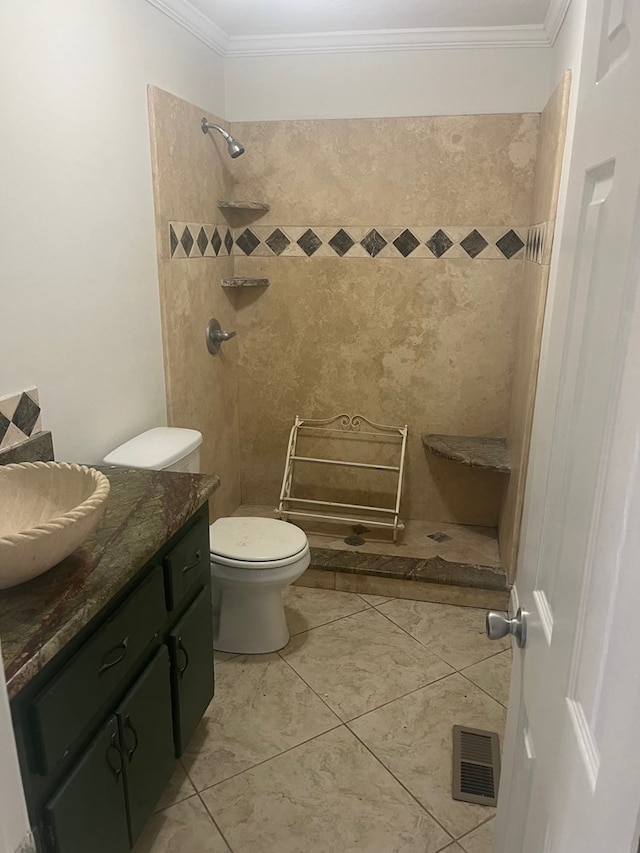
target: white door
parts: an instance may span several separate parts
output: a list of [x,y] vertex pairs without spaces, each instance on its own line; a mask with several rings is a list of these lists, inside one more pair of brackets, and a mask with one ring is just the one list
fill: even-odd
[[585,37],[577,85],[577,108],[560,235],[552,267],[527,483],[516,595],[526,615],[528,632],[526,647],[515,652],[495,842],[497,853],[637,853],[640,807],[640,0],[586,0]]

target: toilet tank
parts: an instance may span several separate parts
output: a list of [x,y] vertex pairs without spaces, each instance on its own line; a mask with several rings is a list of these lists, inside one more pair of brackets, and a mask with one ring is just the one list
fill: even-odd
[[200,447],[203,441],[202,434],[198,431],[190,429],[173,427],[156,427],[136,436],[109,453],[103,460],[105,465],[143,469],[198,473],[200,460]]

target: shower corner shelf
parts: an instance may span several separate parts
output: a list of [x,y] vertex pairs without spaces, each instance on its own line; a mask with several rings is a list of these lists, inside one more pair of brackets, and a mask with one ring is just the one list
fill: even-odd
[[506,439],[497,437],[447,435],[439,434],[427,434],[422,436],[423,444],[427,451],[438,457],[473,468],[510,474],[511,470],[508,448]]
[[223,278],[220,285],[224,288],[235,288],[258,287],[266,287],[270,286],[270,280],[267,278],[234,277],[230,278]]
[[[405,526],[399,517],[408,430],[408,426],[393,426],[375,423],[360,415],[351,415],[343,413],[327,419],[309,419],[296,416],[290,435],[279,504],[275,511],[277,517],[284,520],[295,518],[317,519],[334,523],[360,524],[392,531],[394,544],[398,534]],[[395,498],[393,507],[357,504],[327,500],[318,500],[293,496],[296,463],[315,463],[332,466],[383,471],[393,474],[395,481]],[[322,433],[333,436],[337,434],[346,439],[369,439],[375,442],[387,444],[391,441],[398,447],[397,464],[391,465],[347,459],[336,460],[331,458],[302,455],[297,447],[300,436],[314,434],[318,438]],[[330,514],[336,511],[344,514],[338,515]]]
[[218,203],[218,208],[223,211],[245,211],[266,212],[270,210],[270,205],[265,203],[248,201],[230,201],[220,200]]

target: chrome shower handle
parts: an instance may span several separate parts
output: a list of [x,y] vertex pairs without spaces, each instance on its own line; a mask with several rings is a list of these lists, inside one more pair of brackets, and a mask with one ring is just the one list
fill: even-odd
[[206,340],[208,351],[212,354],[217,354],[222,343],[236,336],[236,331],[232,331],[228,332],[223,330],[217,319],[211,319],[206,328]]
[[226,332],[227,331],[218,330],[213,333],[214,339],[218,341],[223,342],[228,340],[237,335],[236,331]]

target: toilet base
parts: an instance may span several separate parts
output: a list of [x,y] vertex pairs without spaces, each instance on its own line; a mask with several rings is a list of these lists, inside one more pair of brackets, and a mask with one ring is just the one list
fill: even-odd
[[213,592],[214,610],[214,620],[218,623],[214,628],[214,648],[220,651],[239,654],[263,654],[277,651],[288,644],[290,637],[283,606],[280,587],[252,588],[247,591],[238,587],[215,588]]

